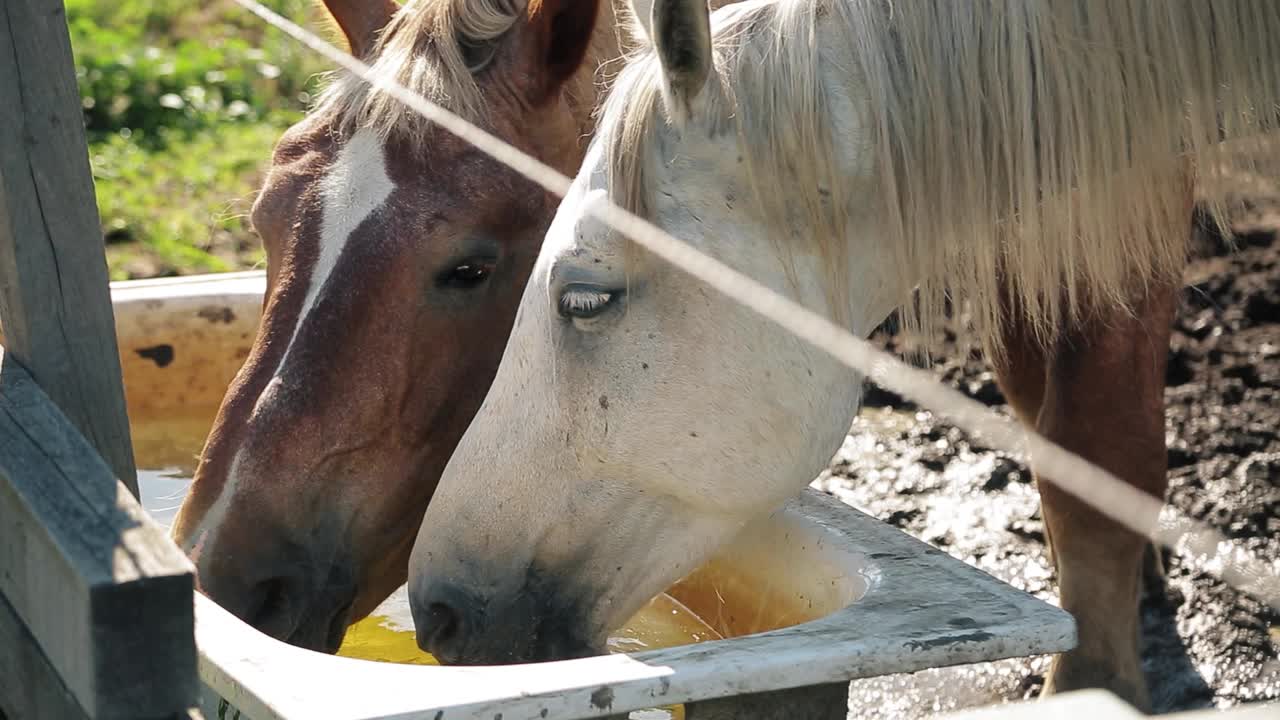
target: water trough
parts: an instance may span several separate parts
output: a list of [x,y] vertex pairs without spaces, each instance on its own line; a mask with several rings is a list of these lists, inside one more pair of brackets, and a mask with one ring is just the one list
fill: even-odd
[[[719,618],[730,638],[671,648],[553,663],[475,668],[449,668],[386,664],[318,654],[265,637],[201,596],[196,598],[196,634],[210,717],[226,713],[221,698],[252,720],[425,719],[482,718],[489,720],[604,717],[657,706],[687,703],[688,718],[845,717],[842,684],[852,679],[1067,650],[1075,644],[1075,625],[1068,614],[814,490],[807,490],[774,515],[755,524],[709,566],[669,591],[699,616]],[[166,417],[192,407],[214,407],[248,352],[256,329],[266,279],[261,272],[117,283],[112,291],[130,417]],[[785,691],[812,686],[826,689],[798,693]]]

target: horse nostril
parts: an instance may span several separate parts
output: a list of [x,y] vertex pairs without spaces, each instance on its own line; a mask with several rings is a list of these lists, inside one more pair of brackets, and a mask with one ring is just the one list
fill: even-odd
[[450,646],[456,642],[461,633],[461,622],[458,612],[447,604],[439,602],[434,602],[429,605],[418,632],[419,644],[429,652],[447,653]]
[[434,655],[443,664],[472,664],[467,660],[473,650],[471,646],[484,623],[482,609],[485,606],[460,585],[444,582],[415,587],[410,591],[410,603],[415,627],[417,643],[421,649]]
[[281,577],[267,580],[258,584],[251,592],[249,602],[246,606],[243,617],[244,621],[266,634],[277,636],[282,629],[287,635],[288,628],[276,627],[290,622],[288,584],[286,579]]

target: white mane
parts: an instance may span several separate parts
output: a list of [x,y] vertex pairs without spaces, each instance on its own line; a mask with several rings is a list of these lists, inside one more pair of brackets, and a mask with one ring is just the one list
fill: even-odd
[[[700,97],[697,123],[716,132],[733,130],[752,179],[756,197],[783,242],[797,219],[807,222],[835,268],[845,239],[845,203],[869,201],[848,196],[836,169],[828,91],[820,83],[818,32],[855,50],[857,79],[867,90],[863,121],[873,137],[882,225],[867,231],[881,233],[892,248],[906,288],[911,277],[929,278],[920,288],[921,317],[934,317],[946,295],[970,302],[980,337],[997,350],[1004,289],[1045,338],[1067,321],[1077,321],[1098,301],[1129,303],[1142,280],[1174,278],[1184,259],[1189,234],[1191,187],[1196,159],[1223,140],[1277,129],[1280,101],[1280,3],[1268,0],[1216,3],[1125,0],[1027,0],[1020,2],[886,2],[882,0],[777,0],[734,13],[715,27],[715,74]],[[646,210],[645,162],[662,109],[661,68],[650,51],[628,65],[603,111],[614,201],[642,214]],[[780,184],[803,191],[781,194]]]

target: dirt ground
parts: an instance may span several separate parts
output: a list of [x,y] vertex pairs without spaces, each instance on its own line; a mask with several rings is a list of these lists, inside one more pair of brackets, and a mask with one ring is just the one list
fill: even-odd
[[[1234,215],[1234,248],[1212,231],[1198,232],[1170,348],[1166,420],[1171,486],[1167,500],[1185,513],[1210,524],[1266,560],[1280,565],[1280,239],[1280,184],[1244,173],[1233,191],[1240,208]],[[980,445],[888,392],[868,387],[867,405],[829,471],[814,485],[1018,587],[1056,603],[1056,594],[1035,487],[1026,468]],[[1157,712],[1280,700],[1280,613],[1165,554],[1166,582],[1149,575],[1143,600],[1144,662]],[[1040,657],[855,682],[850,718],[920,718],[944,711],[1035,697],[1043,684],[1048,658]],[[956,343],[964,334],[950,322],[933,346],[935,373],[987,405],[1009,412],[990,372],[978,354]],[[901,348],[890,324],[877,335],[884,347]]]

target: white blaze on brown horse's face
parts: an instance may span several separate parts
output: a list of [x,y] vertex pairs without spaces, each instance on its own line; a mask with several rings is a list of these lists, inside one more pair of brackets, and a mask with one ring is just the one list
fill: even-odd
[[[641,254],[588,215],[588,208],[610,196],[608,137],[619,130],[621,104],[610,102],[573,188],[555,216],[523,298],[513,333],[489,394],[450,462],[422,525],[410,564],[410,592],[420,644],[448,662],[481,664],[559,659],[601,651],[605,637],[654,595],[698,566],[748,522],[776,508],[820,473],[846,433],[860,393],[860,382],[843,366],[671,266]],[[847,289],[827,284],[833,257],[795,238],[774,238],[752,198],[740,143],[731,123],[707,111],[711,59],[692,52],[662,58],[690,65],[666,69],[664,98],[655,112],[656,136],[646,145],[648,214],[661,228],[822,313],[847,317],[856,332],[870,332],[891,308],[873,251],[858,256],[868,266],[841,268]],[[627,103],[642,95],[640,84],[663,76],[629,66],[613,92]],[[843,162],[849,174],[866,171],[852,141]],[[749,9],[748,3],[717,12],[717,25]],[[680,39],[682,48],[710,48],[704,37]],[[699,32],[697,22],[668,24],[677,31]],[[793,243],[784,262],[778,243]],[[847,292],[849,308],[831,304]],[[859,129],[851,124],[846,137],[856,141]],[[694,9],[706,12],[702,0],[688,0]],[[817,229],[798,225],[797,236]]]
[[[174,524],[173,536],[193,556],[201,591],[262,631],[305,647],[336,651],[348,624],[362,617],[405,581],[412,540],[447,459],[483,398],[500,357],[525,283],[555,206],[555,198],[445,132],[397,125],[398,108],[369,116],[339,113],[346,85],[281,138],[252,216],[267,251],[268,286],[258,338],[218,412],[190,492]],[[580,68],[589,45],[599,44],[596,2],[545,0],[524,5],[484,0],[421,0],[399,15],[393,3],[329,0],[328,4],[354,51],[379,68],[387,53],[406,62],[458,50],[413,23],[424,13],[452,12],[486,3],[510,14],[507,31],[467,49],[486,52],[484,68],[467,74],[475,110],[492,133],[566,171],[577,165],[593,97],[570,101],[568,88],[590,87],[592,69]]]
[[[387,172],[385,155],[381,140],[371,131],[363,129],[343,144],[319,185],[320,230],[311,270],[305,282],[302,305],[292,323],[293,328],[275,371],[251,409],[248,419],[251,424],[255,417],[268,413],[273,405],[280,404],[286,381],[286,368],[291,374],[306,373],[308,368],[298,363],[289,364],[290,350],[295,346],[300,329],[305,326],[321,294],[333,275],[340,257],[355,231],[383,206],[395,188]],[[195,528],[188,533],[184,549],[188,551],[217,542],[216,534],[224,525],[232,501],[240,493],[240,480],[255,473],[243,463],[254,461],[243,445],[232,457],[229,471],[213,503]]]

